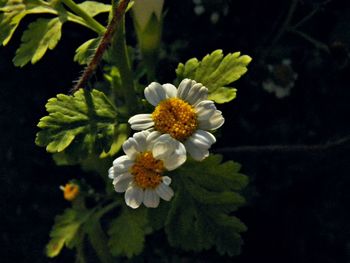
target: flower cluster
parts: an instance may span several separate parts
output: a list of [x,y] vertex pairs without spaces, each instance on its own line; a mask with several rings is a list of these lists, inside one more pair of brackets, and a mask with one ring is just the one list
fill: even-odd
[[147,114],[138,114],[128,119],[132,129],[141,132],[136,133],[123,144],[124,155],[116,159],[109,171],[109,176],[112,180],[116,192],[125,192],[125,203],[132,208],[138,208],[142,203],[147,207],[157,207],[161,198],[167,201],[171,199],[174,193],[170,187],[171,177],[164,176],[164,172],[176,169],[186,161],[187,151],[194,160],[201,161],[209,156],[209,149],[216,140],[211,132],[222,126],[224,122],[221,111],[217,110],[213,101],[207,99],[209,90],[201,84],[189,79],[184,79],[177,88],[171,84],[161,84],[153,82],[145,89],[144,93],[147,101],[155,107],[154,112]]

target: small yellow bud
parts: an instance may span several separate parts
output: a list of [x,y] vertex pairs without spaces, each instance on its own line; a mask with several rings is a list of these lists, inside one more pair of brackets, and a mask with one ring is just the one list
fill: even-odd
[[64,199],[66,199],[68,201],[73,201],[79,194],[79,185],[72,183],[68,183],[64,186],[60,186],[60,188],[63,192]]

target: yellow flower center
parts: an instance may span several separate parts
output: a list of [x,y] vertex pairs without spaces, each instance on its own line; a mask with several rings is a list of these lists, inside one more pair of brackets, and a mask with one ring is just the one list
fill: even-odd
[[75,184],[71,183],[67,183],[62,189],[63,191],[64,199],[69,200],[67,201],[72,201],[78,196],[79,192],[79,186]]
[[192,135],[197,128],[197,117],[193,107],[186,102],[178,98],[171,98],[160,102],[157,106],[152,114],[152,118],[154,122],[154,126],[156,130],[162,133],[166,133],[170,135],[174,138],[180,141],[183,141]]
[[138,187],[145,189],[148,188],[155,189],[162,181],[162,174],[165,169],[163,163],[163,161],[155,159],[150,151],[145,151],[147,152],[140,153],[136,159],[134,164],[131,168],[131,172],[134,176],[134,181]]

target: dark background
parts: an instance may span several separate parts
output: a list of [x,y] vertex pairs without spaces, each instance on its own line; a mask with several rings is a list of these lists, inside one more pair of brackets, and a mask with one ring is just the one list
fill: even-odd
[[[226,105],[219,105],[226,119],[221,135],[213,150],[224,154],[226,159],[234,159],[243,165],[243,172],[250,177],[250,184],[246,191],[248,202],[247,206],[239,210],[238,215],[248,226],[248,232],[242,235],[245,243],[241,255],[232,259],[218,256],[213,250],[194,257],[199,262],[350,262],[350,177],[349,138],[350,132],[349,89],[350,1],[323,1],[309,0],[299,1],[293,13],[291,1],[264,1],[254,0],[236,1],[220,0],[216,1],[202,0],[201,4],[190,1],[166,1],[167,14],[165,18],[164,44],[159,65],[159,81],[170,82],[175,78],[174,70],[178,62],[183,62],[192,57],[200,58],[220,47],[225,53],[237,51],[250,55],[253,59],[248,72],[243,78],[235,83],[238,93],[237,99]],[[19,69],[14,67],[11,62],[23,31],[36,16],[25,18],[8,47],[0,47],[0,191],[1,195],[0,240],[1,262],[73,262],[73,253],[65,249],[57,259],[49,260],[44,256],[44,249],[54,217],[67,206],[58,187],[81,173],[77,167],[57,167],[45,150],[34,146],[34,140],[39,118],[45,115],[44,105],[48,99],[59,93],[67,93],[83,68],[72,62],[75,49],[84,41],[95,36],[90,32],[76,25],[64,24],[62,40],[54,51],[49,51],[39,63]],[[262,83],[269,78],[282,85],[291,84],[287,76],[270,72],[267,66],[280,64],[283,59],[290,59],[292,69],[298,76],[288,96],[281,99],[263,89]],[[314,14],[298,28],[306,37],[290,32],[292,27],[315,10]],[[172,251],[191,262],[194,254]],[[203,14],[195,15],[194,8],[202,5],[205,10]],[[216,24],[210,18],[213,12],[221,15]],[[257,146],[252,148],[236,148],[245,145]],[[134,35],[130,33],[130,43],[134,44]]]

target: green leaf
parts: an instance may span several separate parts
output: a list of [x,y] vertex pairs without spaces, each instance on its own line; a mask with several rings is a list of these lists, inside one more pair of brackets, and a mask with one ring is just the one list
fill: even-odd
[[111,8],[111,5],[93,1],[85,1],[77,5],[82,9],[92,17],[93,17],[101,13],[110,12]]
[[50,98],[46,106],[49,115],[44,117],[39,121],[38,126],[42,130],[37,133],[36,142],[37,146],[45,146],[47,151],[51,153],[57,153],[65,150],[70,156],[75,156],[78,158],[84,158],[91,154],[100,155],[103,151],[108,152],[114,140],[115,131],[117,123],[117,114],[112,104],[103,93],[97,90],[88,91],[80,89],[72,95],[58,94],[56,98]]
[[229,161],[222,163],[222,155],[211,155],[202,162],[197,162],[192,160],[188,160],[185,165],[177,172],[187,178],[191,179],[192,181],[206,189],[210,189],[214,191],[238,191],[246,187],[248,183],[248,177],[238,172],[240,171],[241,165],[233,161]]
[[115,130],[114,139],[108,152],[103,151],[100,156],[100,158],[112,157],[116,155],[122,147],[123,143],[128,139],[128,125],[126,124],[119,124],[117,128]]
[[149,224],[153,230],[159,230],[164,227],[166,220],[167,217],[169,212],[170,206],[171,203],[169,202],[162,201],[157,208],[150,209],[146,210],[148,211],[148,218]]
[[27,14],[35,14],[44,13],[53,14],[57,14],[57,11],[44,2],[37,0],[3,0],[0,4],[0,41],[4,46],[7,45],[20,22]]
[[248,180],[246,176],[239,173],[240,165],[234,162],[230,161],[222,163],[222,157],[219,155],[212,155],[201,162],[197,162],[189,160],[185,165],[173,172],[173,179],[175,191],[175,197],[171,203],[171,207],[165,224],[165,228],[169,242],[172,246],[179,247],[185,250],[199,251],[207,249],[215,246],[220,254],[236,255],[240,253],[240,249],[242,242],[240,233],[246,231],[245,225],[236,217],[229,214],[245,203],[245,199],[236,191],[243,189],[246,185]]
[[236,89],[226,86],[237,80],[247,71],[247,65],[251,62],[251,58],[246,55],[240,55],[240,52],[230,53],[224,56],[222,50],[217,50],[207,55],[200,61],[195,58],[190,59],[184,64],[180,63],[176,70],[178,81],[180,81],[185,78],[189,78],[201,83],[207,87],[209,91],[209,99],[213,100],[218,103],[224,103],[233,100],[236,96]]
[[135,210],[128,208],[124,208],[121,215],[112,221],[110,228],[108,232],[110,236],[109,245],[112,255],[117,256],[126,256],[130,258],[141,253],[143,249],[145,240],[145,236],[148,232],[147,223],[147,209],[143,208],[139,208]]
[[51,240],[49,242],[46,247],[46,253],[48,257],[54,257],[58,255],[62,249],[65,244],[69,248],[75,247],[79,241],[78,235],[77,235],[81,226],[87,219],[90,214],[86,211],[79,211],[72,209],[66,209],[64,213],[61,215],[56,216],[55,223],[50,233]]
[[29,25],[28,29],[24,32],[21,39],[22,43],[17,51],[15,56],[12,62],[17,66],[23,67],[25,65],[29,62],[33,64],[40,60],[44,55],[48,49],[54,49],[61,37],[61,30],[63,22],[59,17],[52,19],[39,19]]
[[82,65],[87,64],[88,64],[96,49],[99,43],[100,39],[100,37],[96,38],[94,38],[87,41],[80,46],[79,46],[75,52],[74,61],[77,62]]
[[218,103],[225,103],[230,101],[236,98],[236,95],[237,89],[234,88],[220,87],[213,92],[209,94],[208,99],[211,100],[212,100]]

